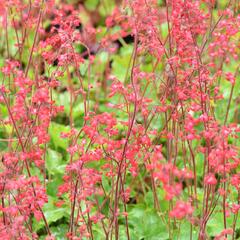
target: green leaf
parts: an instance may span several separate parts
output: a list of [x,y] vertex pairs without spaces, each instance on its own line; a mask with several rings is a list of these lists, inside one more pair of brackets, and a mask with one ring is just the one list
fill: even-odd
[[166,38],[168,34],[168,23],[166,22],[162,24],[161,23],[161,27],[163,38]]
[[70,93],[68,91],[62,92],[60,95],[59,92],[55,91],[53,91],[53,98],[56,102],[56,104],[60,106],[64,106],[64,112],[69,115],[70,111]]
[[68,145],[68,140],[66,139],[60,138],[61,131],[62,132],[66,132],[70,130],[71,129],[67,126],[63,126],[65,125],[58,124],[54,122],[51,122],[51,124],[49,128],[49,132],[51,139],[51,144],[53,145],[54,149],[57,149],[57,147],[61,147],[63,149],[67,149]]
[[[43,208],[43,211],[47,221],[49,225],[52,223],[57,221],[64,217],[68,218],[69,216],[69,209],[65,207],[56,207],[54,203],[54,198],[50,197],[48,197],[48,203],[45,204]],[[39,222],[37,222],[34,218],[33,220],[33,227],[34,231],[37,231],[44,227],[44,224],[42,220]]]
[[157,239],[161,240],[168,239],[168,233],[166,230],[166,224],[164,223],[163,222],[161,218],[154,209],[150,208],[146,208],[146,206],[138,204],[129,211],[129,224],[133,226],[134,232],[138,237],[137,239],[143,238],[146,239]]
[[52,208],[47,211],[46,210],[45,216],[49,224],[50,223],[55,222],[68,214],[65,213],[67,213],[67,209],[65,208],[58,208],[54,207]]
[[68,226],[66,224],[63,224],[59,225],[55,227],[51,227],[51,229],[50,229],[53,235],[58,240],[65,240],[66,238],[66,234],[68,231]]
[[95,10],[96,9],[99,2],[99,0],[86,0],[84,3],[85,7],[89,10]]
[[128,69],[130,58],[131,60],[131,56],[133,49],[133,47],[131,46],[124,46],[126,47],[122,47],[121,50],[120,54],[113,57],[112,72],[119,80],[124,81]]
[[[101,1],[101,4],[99,8],[99,13],[103,16],[109,15],[113,10],[115,6],[115,1],[111,0],[103,0],[105,1]],[[88,0],[90,1],[92,0]]]
[[62,179],[62,175],[58,174],[55,174],[53,179],[48,180],[47,185],[47,193],[48,195],[54,197],[52,198],[56,198],[58,192],[58,188],[61,183],[62,185],[63,180]]
[[[181,239],[190,239],[191,231],[191,223],[190,223],[187,221],[183,221],[180,225],[180,230],[178,235],[176,239],[176,240]],[[197,228],[192,226],[192,239],[198,239],[198,232]]]
[[50,175],[51,174],[60,173],[64,173],[65,165],[62,160],[62,155],[59,153],[51,149],[48,149],[47,152],[46,163],[46,167]]
[[[211,236],[215,236],[221,232],[224,228],[223,214],[219,209],[219,211],[212,215],[210,219],[207,224],[207,233]],[[227,217],[226,221],[227,223],[227,228],[231,228],[233,223],[233,217]],[[236,226],[239,226],[240,222],[240,221],[239,217]]]

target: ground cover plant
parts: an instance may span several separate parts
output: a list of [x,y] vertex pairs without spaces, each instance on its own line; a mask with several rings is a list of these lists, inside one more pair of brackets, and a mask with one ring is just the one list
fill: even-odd
[[240,2],[236,0],[53,0],[0,0],[0,193],[0,239],[9,240],[42,239],[51,240],[56,239],[137,240],[240,239],[239,203],[240,179],[239,141],[240,105],[239,57],[240,37]]

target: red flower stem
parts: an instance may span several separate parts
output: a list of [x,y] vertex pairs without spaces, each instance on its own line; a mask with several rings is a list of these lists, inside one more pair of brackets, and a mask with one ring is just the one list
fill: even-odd
[[[118,228],[118,217],[116,216],[118,207],[119,199],[119,191],[121,191],[121,183],[119,187],[119,182],[122,175],[121,170],[122,172],[122,166],[124,162],[126,152],[128,144],[128,143],[132,130],[136,115],[137,107],[137,94],[134,82],[133,72],[137,56],[138,40],[138,35],[137,33],[135,34],[134,43],[133,58],[133,62],[131,72],[131,82],[134,93],[135,100],[134,104],[134,108],[132,117],[131,122],[129,126],[127,135],[125,143],[123,149],[122,155],[118,169],[118,173],[117,176],[115,193],[114,208],[114,213],[115,233],[115,239],[118,240],[119,238],[118,233],[119,235]],[[130,239],[127,220],[126,222],[127,236],[128,239]]]
[[[35,32],[34,39],[31,50],[29,58],[25,72],[25,77],[27,77],[30,65],[32,61],[32,57],[35,46],[37,40],[38,32],[40,25],[40,24],[42,17],[43,11],[41,7],[39,14],[37,25]],[[42,2],[43,4],[43,1]]]
[[[20,135],[18,130],[14,119],[11,111],[10,108],[9,104],[3,92],[1,90],[0,92],[1,94],[7,107],[8,112],[10,116],[12,122],[15,130],[21,147],[23,152],[25,152],[25,148]],[[47,231],[50,236],[51,236],[51,232],[49,228],[48,224],[43,211],[41,207],[37,204],[43,218],[45,225]],[[25,162],[27,172],[29,177],[31,177],[31,175],[29,167],[26,159],[24,159],[24,164]],[[36,196],[36,193],[35,188],[33,183],[31,183],[31,188],[32,186],[34,196]]]
[[[229,113],[231,103],[233,95],[234,87],[235,87],[235,83],[233,83],[231,87],[230,98],[229,96],[228,102],[226,114],[225,113],[224,125],[226,125]],[[236,77],[239,70],[240,65],[239,64],[235,72],[235,76],[233,77]]]

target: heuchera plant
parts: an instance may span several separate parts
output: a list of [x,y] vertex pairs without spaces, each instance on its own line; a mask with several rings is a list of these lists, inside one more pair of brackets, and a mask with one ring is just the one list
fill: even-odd
[[239,113],[239,66],[240,28],[239,1],[191,0],[137,0],[38,1],[0,0],[0,63],[1,67],[0,80],[0,148],[1,152],[0,175],[0,239],[8,240],[19,239],[69,239],[73,240],[88,239],[217,239],[238,239],[240,235],[238,215],[240,207]]

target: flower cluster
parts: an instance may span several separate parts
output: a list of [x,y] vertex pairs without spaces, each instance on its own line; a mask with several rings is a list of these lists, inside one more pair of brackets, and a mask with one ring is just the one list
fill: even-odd
[[[161,1],[154,0],[114,1],[113,6],[106,6],[104,1],[95,1],[94,9],[83,1],[68,4],[64,1],[33,1],[28,3],[14,0],[0,2],[0,27],[4,45],[0,45],[1,56],[0,117],[1,124],[0,135],[1,161],[0,166],[0,234],[2,239],[39,239],[41,235],[49,240],[58,239],[57,226],[64,226],[64,238],[73,240],[82,239],[97,239],[99,233],[102,239],[122,239],[122,234],[126,234],[127,239],[135,239],[134,209],[140,212],[138,205],[153,209],[156,218],[169,229],[169,239],[174,239],[174,228],[179,230],[182,223],[191,224],[191,240],[194,227],[197,231],[196,239],[227,239],[227,235],[237,236],[237,219],[240,208],[239,201],[240,182],[239,167],[239,116],[237,90],[239,86],[239,41],[240,17],[237,11],[237,1],[230,1],[228,5],[220,6],[214,1],[173,0]],[[208,232],[207,226],[214,217],[214,212],[221,215],[222,231],[214,234]]]

